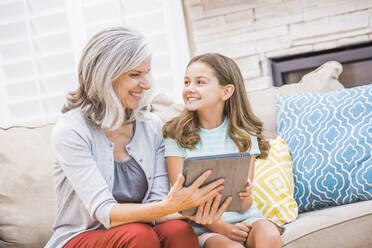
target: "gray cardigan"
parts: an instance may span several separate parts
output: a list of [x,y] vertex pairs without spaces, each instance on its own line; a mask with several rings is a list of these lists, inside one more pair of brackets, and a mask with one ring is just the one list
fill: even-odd
[[[114,174],[114,160],[113,155],[114,145],[106,136],[101,128],[97,128],[87,123],[80,109],[76,108],[64,114],[53,129],[52,141],[53,147],[53,161],[52,165],[53,177],[57,199],[57,208],[53,234],[45,248],[57,248],[62,247],[71,239],[82,232],[99,228],[110,228],[110,210],[117,203],[112,194]],[[169,192],[169,182],[164,157],[164,144],[161,129],[163,124],[158,117],[149,113],[147,121],[136,121],[136,129],[131,141],[126,147],[129,155],[133,157],[142,168],[147,178],[148,189],[142,202],[146,203],[162,200]]]

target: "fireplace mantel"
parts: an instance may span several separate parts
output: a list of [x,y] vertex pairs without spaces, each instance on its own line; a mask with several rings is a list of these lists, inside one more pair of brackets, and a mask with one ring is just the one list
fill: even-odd
[[343,65],[343,72],[340,76],[339,81],[347,88],[368,84],[372,83],[372,42],[348,46],[316,52],[306,53],[298,55],[276,58],[271,58],[272,75],[275,86],[280,86],[284,84],[289,84],[299,82],[302,76],[324,63],[331,60],[335,60],[339,62]]

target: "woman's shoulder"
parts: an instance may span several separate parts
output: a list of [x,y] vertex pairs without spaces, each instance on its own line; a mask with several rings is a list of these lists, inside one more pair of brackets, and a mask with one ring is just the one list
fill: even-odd
[[78,128],[79,127],[87,127],[88,125],[82,112],[80,108],[74,108],[62,114],[60,118],[58,120],[56,124],[56,126],[66,126]]
[[160,132],[161,134],[161,130],[164,124],[160,118],[160,117],[155,114],[150,112],[147,112],[143,114],[143,118],[141,120],[137,120],[138,124],[139,122],[143,128],[146,128],[151,130],[157,134]]
[[145,111],[144,116],[146,119],[146,120],[158,123],[163,123],[160,117],[156,114],[152,112],[146,112]]
[[62,115],[57,122],[53,129],[53,137],[56,138],[70,138],[75,135],[72,134],[77,134],[82,137],[86,136],[91,134],[90,129],[90,127],[85,118],[80,108],[76,108],[62,114]]

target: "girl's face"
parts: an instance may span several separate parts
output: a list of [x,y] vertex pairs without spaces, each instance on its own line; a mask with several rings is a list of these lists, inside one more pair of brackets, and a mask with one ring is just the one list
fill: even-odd
[[220,85],[218,80],[213,71],[208,65],[202,62],[194,62],[188,67],[186,71],[184,80],[183,99],[185,103],[187,110],[192,111],[202,111],[206,110],[210,111],[214,111],[217,109],[223,109],[224,103],[223,97],[224,95],[224,86]]
[[151,68],[151,58],[149,55],[142,63],[132,70],[122,74],[113,82],[113,87],[115,92],[119,98],[124,108],[132,109],[136,109],[139,105],[139,103],[143,95],[143,92],[150,89],[150,85],[148,81],[148,74]]

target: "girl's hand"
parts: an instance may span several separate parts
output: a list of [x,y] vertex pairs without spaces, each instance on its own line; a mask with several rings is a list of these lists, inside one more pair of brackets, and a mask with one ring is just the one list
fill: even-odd
[[182,187],[185,180],[184,176],[181,174],[179,174],[175,183],[168,194],[168,195],[164,200],[165,206],[169,211],[173,213],[177,212],[201,205],[210,200],[211,200],[224,188],[222,184],[223,184],[224,180],[222,179],[217,180],[201,188],[199,188],[203,183],[210,175],[211,171],[210,170],[205,172],[195,180],[193,184],[187,187]]
[[236,241],[242,244],[244,244],[248,237],[251,226],[247,223],[240,222],[240,223],[233,224],[227,223],[228,225],[227,230],[228,230],[226,234],[224,235],[226,236],[231,239],[231,240]]
[[185,216],[186,218],[195,222],[195,223],[203,225],[212,224],[220,219],[223,213],[224,213],[231,202],[232,201],[232,197],[228,197],[225,201],[220,208],[218,207],[220,203],[222,196],[222,195],[218,193],[215,197],[210,199],[204,203],[198,206],[198,210],[194,216]]
[[252,203],[253,185],[250,179],[247,180],[247,185],[244,192],[240,192],[239,195],[239,197],[242,201],[243,199],[243,210],[245,211],[250,208],[250,207]]
[[250,179],[248,179],[247,182],[247,187],[246,185],[245,190],[244,192],[240,192],[239,195],[239,196],[241,200],[246,200],[252,197],[253,191],[253,184],[252,184]]

